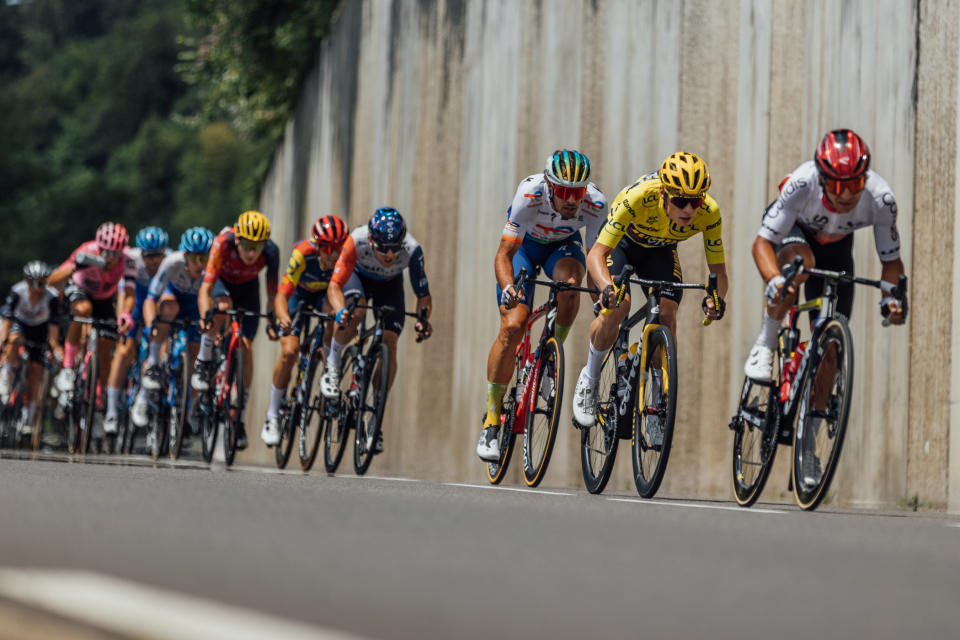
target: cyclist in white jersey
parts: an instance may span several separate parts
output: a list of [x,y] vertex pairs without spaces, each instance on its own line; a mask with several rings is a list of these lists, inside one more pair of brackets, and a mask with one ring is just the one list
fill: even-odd
[[125,256],[125,274],[134,273],[134,277],[125,276],[121,282],[119,308],[121,312],[120,317],[128,327],[126,340],[118,341],[113,354],[107,388],[107,405],[104,421],[104,430],[106,434],[116,433],[118,428],[119,408],[128,369],[135,359],[139,345],[138,338],[143,319],[143,306],[152,277],[157,271],[164,257],[169,253],[167,233],[158,227],[150,226],[140,230],[135,239],[135,247],[128,250]]
[[[157,317],[165,321],[184,319],[199,323],[198,295],[207,261],[214,239],[214,232],[202,227],[192,227],[183,233],[177,250],[165,257],[150,282],[143,306],[143,327],[152,328]],[[170,324],[159,323],[150,337],[148,355],[140,392],[134,402],[131,412],[131,419],[137,427],[146,427],[148,420],[148,392],[161,389],[160,357],[170,331]],[[188,357],[185,362],[192,363],[198,354],[201,335],[196,324],[187,329]]]
[[16,369],[20,364],[20,349],[25,348],[29,362],[26,401],[23,405],[21,434],[30,433],[36,415],[37,393],[43,358],[44,343],[48,344],[56,356],[62,358],[62,350],[58,345],[59,329],[57,322],[62,312],[59,291],[45,284],[51,270],[46,264],[39,261],[30,261],[23,269],[24,278],[12,287],[0,311],[0,344],[4,345],[0,364],[0,405],[8,401]]
[[[475,451],[482,460],[491,461],[499,460],[498,438],[502,398],[513,371],[515,351],[522,337],[533,301],[534,287],[528,284],[523,291],[515,291],[513,282],[520,269],[525,267],[531,280],[541,266],[549,278],[580,285],[585,273],[585,254],[579,229],[586,228],[587,248],[593,245],[606,219],[606,200],[601,191],[590,180],[590,160],[577,150],[557,150],[547,158],[544,172],[528,176],[518,187],[508,213],[499,248],[494,260],[497,301],[500,313],[500,331],[490,350],[487,365],[487,406],[482,432]],[[558,339],[564,341],[579,309],[579,292],[572,291],[559,293],[555,333]]]
[[[853,230],[872,225],[876,250],[882,266],[881,279],[888,285],[881,303],[881,313],[894,324],[903,324],[906,310],[899,305],[891,293],[905,268],[900,258],[900,239],[896,225],[897,207],[895,198],[887,182],[869,169],[870,159],[869,149],[861,137],[847,128],[828,132],[819,144],[814,159],[801,165],[782,182],[779,196],[764,212],[762,224],[753,245],[753,257],[764,281],[767,304],[761,330],[744,367],[746,376],[758,381],[768,381],[772,379],[774,355],[780,324],[796,297],[797,287],[805,281],[805,297],[810,300],[820,295],[823,285],[822,279],[798,277],[787,293],[781,291],[784,281],[780,271],[798,255],[803,257],[804,265],[853,273]],[[849,318],[853,302],[853,284],[839,286],[837,311]]]

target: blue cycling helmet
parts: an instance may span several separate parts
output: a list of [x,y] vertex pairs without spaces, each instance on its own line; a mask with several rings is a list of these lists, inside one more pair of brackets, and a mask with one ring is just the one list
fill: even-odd
[[157,252],[166,248],[168,244],[168,234],[157,226],[149,226],[140,230],[135,239],[136,248],[137,247],[144,251],[152,251]]
[[201,227],[195,227],[185,230],[181,237],[178,249],[187,253],[204,254],[209,253],[214,240],[214,234],[208,229]]
[[385,251],[389,249],[398,250],[402,246],[407,231],[405,223],[399,212],[391,207],[382,207],[377,209],[368,224],[369,237],[375,249]]

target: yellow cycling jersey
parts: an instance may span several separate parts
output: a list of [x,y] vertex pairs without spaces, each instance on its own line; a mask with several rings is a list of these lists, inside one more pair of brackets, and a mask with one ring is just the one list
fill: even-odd
[[672,246],[699,233],[703,233],[703,245],[708,264],[721,264],[725,262],[722,240],[722,224],[719,206],[710,195],[705,195],[704,200],[690,225],[681,227],[671,221],[664,210],[660,193],[661,183],[655,172],[641,178],[620,192],[614,201],[596,242],[614,249],[625,234],[629,240],[648,248]]

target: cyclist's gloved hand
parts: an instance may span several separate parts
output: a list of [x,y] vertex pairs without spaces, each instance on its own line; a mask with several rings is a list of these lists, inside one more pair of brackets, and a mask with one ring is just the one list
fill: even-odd
[[614,309],[619,307],[620,299],[617,289],[612,284],[606,286],[601,294],[599,302],[604,309]]
[[418,321],[415,325],[415,329],[417,337],[417,342],[428,339],[432,334],[432,327],[429,321]]
[[705,296],[702,301],[701,305],[704,315],[712,320],[719,320],[723,318],[725,312],[726,304],[723,298],[718,296],[719,305],[718,309],[714,309],[714,299],[710,296]]
[[158,322],[156,317],[149,327],[149,334],[150,338],[155,338],[158,334]]
[[518,292],[515,288],[513,284],[509,284],[504,288],[502,290],[500,303],[507,309],[512,309],[520,302],[522,294],[523,294],[522,289]]
[[286,317],[277,319],[277,326],[281,335],[286,336],[291,335],[292,326],[292,322],[290,318]]
[[335,316],[335,320],[336,324],[342,327],[346,325],[349,319],[348,309],[345,307],[337,311]]
[[121,333],[129,332],[135,325],[131,311],[125,310],[118,316],[118,331]]
[[266,331],[268,339],[272,341],[275,341],[279,339],[279,334],[275,316],[271,311],[267,315],[267,322]]
[[780,294],[782,286],[786,281],[785,276],[778,274],[769,280],[766,285],[765,292],[765,296],[769,304],[774,304],[780,301]]
[[881,291],[885,294],[880,303],[880,312],[884,320],[883,325],[887,326],[891,324],[899,325],[903,324],[906,319],[908,308],[907,300],[905,295],[901,296],[896,285],[881,280]]
[[208,332],[212,327],[214,313],[213,309],[209,309],[204,315],[201,319],[199,323],[201,332],[204,333]]

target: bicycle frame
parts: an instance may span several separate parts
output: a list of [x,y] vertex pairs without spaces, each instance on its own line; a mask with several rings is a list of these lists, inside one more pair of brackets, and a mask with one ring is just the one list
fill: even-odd
[[[527,416],[533,401],[532,395],[537,386],[540,373],[537,365],[543,345],[554,333],[557,311],[557,289],[551,285],[549,297],[547,301],[531,313],[526,323],[524,335],[517,349],[517,359],[516,370],[521,372],[517,382],[517,405],[513,427],[513,432],[520,435],[525,431]],[[531,333],[534,323],[545,316],[546,320],[536,351],[531,351]],[[501,415],[501,424],[506,420],[506,415]],[[554,283],[540,282],[549,286]],[[534,280],[527,282],[538,283]]]

